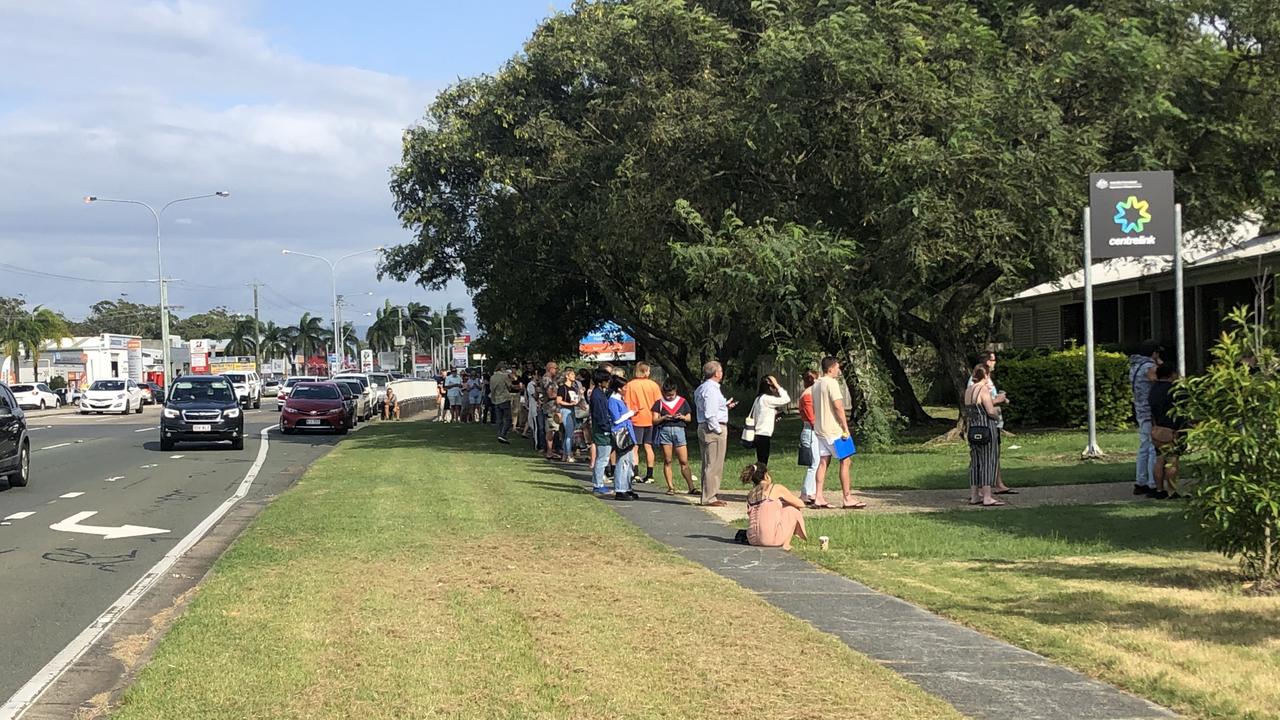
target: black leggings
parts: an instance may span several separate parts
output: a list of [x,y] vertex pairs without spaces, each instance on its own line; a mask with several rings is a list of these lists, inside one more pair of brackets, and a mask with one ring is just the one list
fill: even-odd
[[766,436],[756,435],[754,441],[754,445],[756,452],[757,463],[767,465],[769,461],[771,453],[771,436]]

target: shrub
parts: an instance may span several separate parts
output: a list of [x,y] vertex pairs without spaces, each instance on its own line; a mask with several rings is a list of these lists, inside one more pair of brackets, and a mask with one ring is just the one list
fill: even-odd
[[[1178,407],[1179,414],[1194,423],[1187,435],[1188,448],[1195,460],[1190,466],[1190,476],[1197,481],[1189,507],[1212,549],[1241,561],[1242,569],[1250,578],[1274,582],[1280,574],[1280,358],[1265,344],[1266,332],[1253,323],[1247,310],[1239,307],[1227,319],[1233,329],[1225,333],[1212,353],[1213,363],[1203,375],[1182,381],[1183,398]],[[1252,352],[1257,359],[1257,372],[1242,362]]]
[[50,389],[56,391],[64,389],[67,387],[67,383],[66,378],[60,375],[57,375],[50,379],[48,383]]
[[[1087,425],[1086,356],[1083,347],[1018,359],[1000,358],[994,378],[997,387],[1008,395],[1010,403],[1004,408],[1006,423],[1016,426],[1083,427]],[[1127,426],[1132,418],[1132,392],[1128,379],[1128,360],[1123,354],[1099,351],[1095,358],[1097,389],[1097,419],[1099,427],[1117,429]]]

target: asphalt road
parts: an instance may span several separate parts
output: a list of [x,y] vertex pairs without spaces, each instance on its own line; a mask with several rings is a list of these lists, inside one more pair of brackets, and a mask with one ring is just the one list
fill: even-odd
[[[246,412],[246,449],[232,452],[227,445],[179,445],[174,452],[161,452],[158,440],[158,407],[148,406],[143,415],[113,416],[28,413],[33,451],[30,482],[27,488],[9,488],[0,480],[0,659],[0,704],[14,693],[124,593],[189,532],[235,492],[258,456],[261,430],[278,421],[272,409]],[[309,465],[340,440],[336,435],[284,436],[272,430],[265,462],[245,499],[249,500],[277,494],[294,482]],[[135,536],[107,539],[108,528],[139,526]],[[104,530],[71,530],[87,526]]]

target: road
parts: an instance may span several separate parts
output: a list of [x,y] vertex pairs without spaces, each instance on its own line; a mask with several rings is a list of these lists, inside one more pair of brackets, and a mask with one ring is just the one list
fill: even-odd
[[[150,405],[141,416],[88,416],[32,412],[28,415],[33,451],[30,484],[25,488],[9,488],[0,480],[0,658],[0,704],[5,701],[106,610],[187,534],[237,491],[259,454],[261,430],[276,423],[277,414],[266,408],[246,413],[247,440],[244,451],[232,451],[226,446],[179,445],[174,452],[161,452],[158,440],[158,408]],[[268,433],[268,452],[246,498],[250,500],[279,493],[340,439],[332,435],[284,436],[273,430]]]

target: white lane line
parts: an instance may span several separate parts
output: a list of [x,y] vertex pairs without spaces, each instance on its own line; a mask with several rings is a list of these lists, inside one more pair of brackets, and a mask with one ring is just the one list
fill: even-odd
[[16,520],[20,520],[37,514],[33,511],[27,511],[25,512],[16,512],[2,519],[6,521]]
[[160,580],[167,575],[169,569],[206,534],[230,509],[246,496],[263,465],[269,448],[268,431],[277,426],[273,425],[260,431],[262,441],[256,458],[235,492],[190,532],[105,611],[83,630],[0,707],[0,720],[15,720],[33,704],[50,685],[54,682],[126,612]]
[[156,428],[142,428],[137,430],[133,432],[138,433],[152,431],[158,429]]
[[125,478],[125,476],[113,476],[115,477],[110,477],[103,480],[106,482],[114,482]]
[[159,466],[158,464],[150,464],[141,466],[140,465],[140,469],[148,469],[155,468]]
[[49,450],[69,446],[73,443],[67,442],[63,443],[60,443],[40,448],[40,450]]
[[171,454],[170,459],[180,459],[186,456],[179,454],[175,454],[177,455],[172,455]]
[[84,495],[84,492],[69,492],[59,496],[60,498],[67,499],[75,498]]

